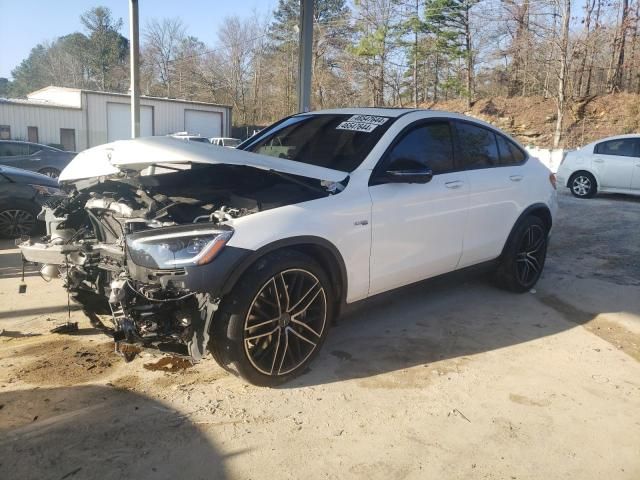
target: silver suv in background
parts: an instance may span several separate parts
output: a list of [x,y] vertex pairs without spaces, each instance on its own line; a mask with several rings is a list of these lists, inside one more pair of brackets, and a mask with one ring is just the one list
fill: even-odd
[[8,140],[0,140],[0,164],[32,171],[54,178],[58,177],[60,173],[76,155],[77,152],[65,151],[52,147],[36,143]]

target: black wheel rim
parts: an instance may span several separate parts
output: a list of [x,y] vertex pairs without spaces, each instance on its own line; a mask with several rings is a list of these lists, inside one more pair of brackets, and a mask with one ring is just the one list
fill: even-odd
[[58,170],[51,168],[45,168],[38,172],[49,177],[54,178],[58,178],[59,174]]
[[530,225],[527,229],[522,237],[518,251],[516,255],[516,267],[518,279],[521,284],[525,286],[533,285],[541,273],[544,262],[545,253],[546,237],[544,229],[538,225]]
[[35,225],[35,218],[33,214],[27,211],[19,209],[8,209],[6,210],[0,211],[0,233],[11,238],[16,238],[22,235],[27,235],[31,233]]
[[572,183],[572,192],[578,196],[584,196],[588,195],[592,188],[592,184],[590,178],[584,175],[580,175],[575,177]]
[[276,274],[265,283],[254,298],[246,316],[244,328],[244,346],[246,355],[253,367],[265,375],[274,376],[285,375],[297,369],[308,359],[318,346],[325,328],[327,311],[327,300],[324,288],[316,276],[307,270],[299,269],[289,269]]

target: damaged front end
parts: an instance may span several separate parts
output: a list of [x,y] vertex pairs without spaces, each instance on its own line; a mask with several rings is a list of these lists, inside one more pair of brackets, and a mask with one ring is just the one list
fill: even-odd
[[25,261],[42,264],[41,275],[45,280],[60,276],[72,300],[80,304],[93,325],[113,337],[117,345],[133,344],[164,349],[200,359],[208,346],[208,328],[225,276],[250,252],[246,250],[227,246],[234,233],[232,220],[268,209],[330,195],[318,186],[307,188],[303,181],[293,182],[271,172],[241,166],[207,165],[145,177],[138,174],[106,178],[86,189],[71,188],[72,194],[46,209],[47,236],[38,241],[28,240],[19,245]]

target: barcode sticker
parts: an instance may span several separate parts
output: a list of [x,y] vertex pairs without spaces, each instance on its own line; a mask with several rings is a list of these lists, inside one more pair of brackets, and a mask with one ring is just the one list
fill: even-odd
[[373,131],[374,129],[388,121],[387,117],[364,115],[352,115],[349,119],[339,124],[336,129],[366,132],[368,133]]

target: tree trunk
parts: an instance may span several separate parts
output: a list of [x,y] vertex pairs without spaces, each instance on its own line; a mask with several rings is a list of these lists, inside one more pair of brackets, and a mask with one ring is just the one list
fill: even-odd
[[[589,66],[587,72],[587,78],[585,90],[585,96],[590,95],[591,91],[591,83],[593,71],[594,62],[594,58],[596,53],[596,49],[592,47],[589,62]],[[594,31],[597,32],[600,20],[602,0],[597,0],[597,6],[595,18],[595,27]]]
[[637,48],[639,30],[640,14],[640,0],[636,4],[635,19],[634,28],[632,37],[631,41],[630,66],[628,69],[629,71],[627,81],[627,91],[632,91],[633,85],[634,75],[640,78],[640,66],[638,63],[636,58],[638,49]]
[[622,14],[620,26],[620,32],[617,38],[617,48],[614,48],[614,56],[617,52],[617,57],[611,77],[609,85],[609,92],[621,91],[622,85],[624,63],[625,51],[626,35],[628,24],[629,2],[628,0],[622,0]]
[[416,0],[415,5],[416,25],[414,25],[414,52],[413,71],[414,107],[418,109],[419,101],[418,95],[419,90],[418,85],[418,57],[419,37],[418,33],[419,11],[419,1],[421,0]]
[[583,96],[582,91],[586,66],[587,57],[588,57],[590,49],[590,31],[591,17],[595,4],[596,0],[592,2],[588,1],[585,7],[587,11],[586,12],[584,27],[584,45],[579,72],[578,81],[576,89],[579,97]]
[[470,18],[469,13],[471,7],[469,3],[465,3],[465,17],[464,21],[465,35],[465,40],[467,71],[466,85],[467,89],[467,107],[471,108],[473,101],[474,94],[473,89],[473,68],[474,62],[472,48],[472,43],[470,25]]
[[562,17],[561,47],[560,54],[560,69],[558,78],[557,107],[557,117],[553,141],[553,147],[558,148],[562,140],[563,119],[565,107],[566,95],[566,82],[568,61],[569,26],[571,10],[571,0],[563,0],[564,6]]

